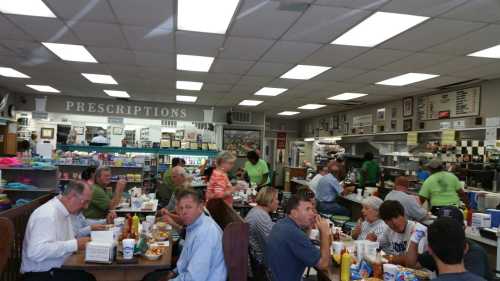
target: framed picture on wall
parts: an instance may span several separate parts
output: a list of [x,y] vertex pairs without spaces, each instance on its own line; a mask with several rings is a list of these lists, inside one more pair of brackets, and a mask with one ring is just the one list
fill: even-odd
[[54,128],[41,128],[40,138],[43,139],[50,139],[54,138]]
[[409,117],[413,116],[413,97],[408,97],[403,99],[403,117]]
[[231,129],[227,129],[223,131],[223,149],[227,151],[233,152],[237,157],[246,157],[247,152],[259,149],[260,151],[261,145],[261,132],[257,130],[243,130]]
[[413,119],[405,119],[403,122],[403,131],[412,131],[413,129],[412,127],[413,123]]
[[112,130],[112,134],[115,135],[122,135],[123,133],[123,127],[113,127]]
[[385,108],[379,108],[381,109],[377,109],[376,120],[379,121],[383,121],[385,120],[385,116],[386,110]]
[[396,107],[392,107],[394,108],[391,108],[391,117],[392,119],[396,119],[397,117],[397,113],[398,111]]

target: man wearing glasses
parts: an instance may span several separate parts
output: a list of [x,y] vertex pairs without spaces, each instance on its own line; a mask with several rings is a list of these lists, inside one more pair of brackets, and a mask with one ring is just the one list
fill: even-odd
[[21,271],[24,275],[24,280],[31,281],[31,280],[42,281],[48,280],[52,281],[65,280],[81,280],[88,281],[95,280],[93,276],[83,271],[69,270],[64,270],[60,268],[63,264],[66,258],[74,252],[85,248],[86,243],[91,239],[86,237],[76,239],[72,228],[70,215],[80,213],[89,203],[92,197],[92,189],[87,185],[81,182],[71,181],[62,195],[55,197],[38,208],[31,214],[26,229],[23,245]]

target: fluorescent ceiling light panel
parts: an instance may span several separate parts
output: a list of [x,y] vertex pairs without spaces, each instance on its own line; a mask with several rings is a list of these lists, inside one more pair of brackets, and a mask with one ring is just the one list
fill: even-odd
[[331,44],[367,47],[373,47],[421,23],[430,17],[425,17],[405,14],[382,12],[377,12],[372,15],[333,41]]
[[91,82],[93,83],[102,84],[112,84],[116,85],[118,84],[114,78],[110,75],[94,74],[86,73],[82,73],[83,76]]
[[104,92],[108,95],[112,97],[121,98],[130,98],[130,96],[126,91],[114,90],[104,90]]
[[177,25],[179,30],[223,34],[225,34],[235,11],[238,5],[239,0],[222,0],[210,1],[188,0],[178,1],[178,8]]
[[281,76],[281,78],[288,79],[293,79],[308,80],[332,68],[330,67],[323,66],[305,65],[297,65]]
[[297,108],[299,109],[312,110],[321,108],[326,106],[327,105],[317,104],[308,104],[304,105],[300,107]]
[[254,95],[265,96],[276,96],[288,90],[285,88],[280,88],[266,87],[261,88],[261,89],[254,93]]
[[47,17],[52,18],[56,18],[55,14],[46,6],[42,0],[4,0],[0,2],[0,12],[8,14],[13,14],[30,16]]
[[336,95],[329,98],[327,99],[331,100],[335,100],[342,101],[355,99],[361,97],[365,96],[368,94],[360,93],[341,93],[343,94]]
[[181,102],[190,102],[192,103],[196,102],[197,98],[196,96],[180,95],[176,95],[176,101]]
[[60,91],[50,86],[46,85],[33,85],[29,84],[25,86],[41,92],[56,93],[60,93]]
[[184,81],[176,81],[176,88],[182,90],[190,90],[197,91],[201,90],[202,86],[203,86],[203,82]]
[[202,72],[208,72],[214,60],[214,57],[213,57],[190,55],[177,54],[177,70],[195,71]]
[[5,77],[16,78],[30,78],[29,76],[22,73],[12,68],[8,67],[0,67],[0,75]]
[[240,106],[256,106],[262,103],[264,101],[254,100],[244,100],[239,103]]
[[295,115],[300,113],[301,112],[293,111],[284,111],[277,114],[279,115],[286,116],[290,116]]
[[56,55],[63,60],[68,61],[82,62],[97,63],[97,61],[84,46],[80,45],[54,43],[43,42],[41,43]]
[[500,59],[500,44],[486,49],[484,49],[467,55],[470,56],[476,57],[493,58]]
[[440,75],[438,75],[421,73],[408,73],[406,74],[401,75],[391,78],[382,81],[375,83],[381,85],[396,86],[403,86],[422,81],[437,77]]

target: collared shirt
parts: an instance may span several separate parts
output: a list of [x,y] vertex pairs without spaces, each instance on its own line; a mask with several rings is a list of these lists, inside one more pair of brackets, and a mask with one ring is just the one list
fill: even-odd
[[309,183],[309,186],[314,193],[316,194],[318,185],[320,180],[323,176],[322,174],[318,173],[313,177]]
[[70,215],[68,211],[57,196],[38,208],[30,215],[26,229],[23,244],[21,273],[32,272],[43,272],[48,271],[53,268],[60,268],[67,257],[77,250],[78,245],[73,232]]
[[341,193],[342,192],[342,188],[340,185],[338,181],[333,174],[329,173],[328,174],[322,177],[319,181],[316,191],[316,199],[320,202],[334,202],[337,195]]
[[263,209],[259,207],[255,207],[250,210],[245,219],[249,225],[249,242],[252,253],[257,261],[260,263],[264,263],[264,250],[266,246],[266,242],[268,235],[269,235],[274,224],[271,219],[270,215]]
[[222,243],[222,230],[212,218],[205,215],[201,214],[199,218],[194,221],[191,225],[187,226],[186,238],[176,269],[177,277],[172,280],[179,281],[226,281],[227,273],[223,252]]
[[267,241],[265,255],[265,262],[272,273],[274,281],[300,281],[306,267],[316,266],[320,258],[320,251],[312,242],[302,229],[289,217],[285,217],[276,223],[273,227]]
[[86,218],[93,219],[101,219],[105,218],[109,210],[109,206],[112,199],[112,193],[105,190],[105,187],[100,186],[100,185],[96,183],[92,185],[92,198],[88,208],[83,212]]
[[386,195],[385,200],[392,200],[399,201],[404,208],[405,212],[405,216],[410,220],[419,221],[423,220],[427,215],[427,211],[423,206],[416,201],[419,199],[415,196],[410,195],[404,192],[396,190],[393,190]]
[[375,234],[377,237],[377,241],[381,240],[386,230],[387,226],[384,222],[383,220],[379,219],[375,221],[371,223],[370,223],[366,220],[362,222],[361,227],[361,232],[358,238],[356,239],[361,240],[366,240],[367,234],[371,233]]
[[84,213],[80,213],[76,215],[70,215],[74,234],[78,238],[83,237],[90,236],[91,230],[91,225],[96,224],[105,224],[106,220],[105,219],[88,221],[83,214]]

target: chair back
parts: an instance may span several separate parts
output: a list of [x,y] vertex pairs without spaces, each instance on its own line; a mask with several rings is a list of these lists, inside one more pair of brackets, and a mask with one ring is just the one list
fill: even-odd
[[2,239],[0,239],[0,273],[4,272],[6,265],[11,253],[11,246],[14,241],[14,226],[12,222],[8,219],[4,217],[0,217],[0,233],[2,233]]

